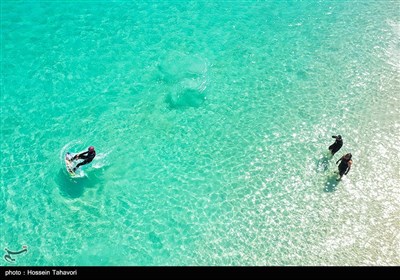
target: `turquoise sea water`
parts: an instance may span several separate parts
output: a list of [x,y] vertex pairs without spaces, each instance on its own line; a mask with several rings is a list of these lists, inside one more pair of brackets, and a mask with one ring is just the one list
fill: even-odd
[[[16,251],[27,245],[29,252],[15,256],[14,264],[1,259],[1,265],[134,265],[400,265],[400,60],[400,3],[396,1],[141,1],[137,3],[121,1],[1,1],[1,90],[0,247]],[[87,177],[72,180],[65,171],[62,156],[68,150],[75,152],[86,150],[89,145],[96,146],[97,158],[83,169]],[[335,182],[336,160],[348,151],[353,154],[353,167],[341,183]],[[325,155],[336,134],[343,135],[344,146],[331,160]]]

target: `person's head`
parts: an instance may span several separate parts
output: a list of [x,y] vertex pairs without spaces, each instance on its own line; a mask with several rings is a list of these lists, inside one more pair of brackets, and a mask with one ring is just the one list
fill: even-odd
[[342,140],[342,136],[340,135],[338,135],[337,138],[338,140]]
[[349,160],[352,158],[352,154],[351,153],[347,153],[345,156],[346,159]]
[[93,146],[90,146],[88,149],[89,152],[94,152],[95,150]]

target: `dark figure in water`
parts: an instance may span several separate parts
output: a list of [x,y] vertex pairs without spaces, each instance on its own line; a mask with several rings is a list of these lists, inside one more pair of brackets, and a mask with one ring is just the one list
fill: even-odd
[[328,149],[329,149],[332,155],[332,156],[337,152],[340,150],[343,145],[343,141],[341,135],[337,135],[339,136],[333,136],[331,137],[336,139],[334,143],[331,145],[330,145]]
[[89,163],[93,160],[96,155],[96,154],[95,150],[93,146],[88,147],[88,151],[76,155],[72,158],[72,162],[74,160],[80,159],[84,159],[85,160],[79,163],[73,168],[73,172],[74,172],[81,166]]
[[341,179],[343,175],[347,175],[351,168],[352,162],[352,155],[353,154],[349,153],[341,157],[336,163],[337,165],[340,160],[340,163],[338,167],[339,173],[340,178],[337,179],[337,181],[341,180]]

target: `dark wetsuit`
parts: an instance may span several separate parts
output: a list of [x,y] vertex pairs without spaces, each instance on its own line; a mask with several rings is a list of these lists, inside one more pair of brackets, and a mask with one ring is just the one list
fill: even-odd
[[332,136],[332,137],[337,139],[336,140],[332,145],[330,145],[328,149],[331,150],[332,155],[333,155],[338,151],[340,150],[343,145],[343,141],[342,139],[338,139],[336,136]]
[[340,176],[344,176],[343,175],[346,171],[347,170],[349,165],[348,164],[351,159],[348,159],[342,158],[340,163],[338,167]]
[[78,163],[74,169],[75,170],[81,166],[89,163],[93,160],[96,155],[96,153],[95,151],[91,152],[89,151],[87,151],[78,155],[74,156],[74,159],[77,159],[79,155],[79,159],[83,159],[85,160],[79,163]]

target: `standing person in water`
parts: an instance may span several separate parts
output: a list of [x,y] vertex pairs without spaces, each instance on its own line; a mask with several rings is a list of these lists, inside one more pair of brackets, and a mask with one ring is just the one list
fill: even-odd
[[95,150],[93,146],[90,146],[86,152],[83,152],[74,156],[71,161],[79,159],[83,159],[85,160],[79,163],[73,168],[73,172],[74,172],[81,166],[89,163],[95,158],[96,154]]
[[332,156],[337,152],[340,150],[343,145],[343,141],[341,135],[336,135],[338,136],[333,136],[331,137],[336,139],[334,143],[331,145],[330,145],[328,149],[329,149],[332,155]]
[[340,160],[340,163],[338,167],[339,173],[340,178],[337,179],[337,181],[341,180],[341,179],[343,175],[347,175],[351,168],[352,162],[352,155],[351,153],[347,153],[339,159],[336,163],[337,165]]

